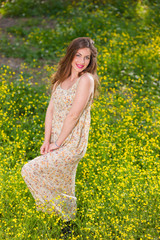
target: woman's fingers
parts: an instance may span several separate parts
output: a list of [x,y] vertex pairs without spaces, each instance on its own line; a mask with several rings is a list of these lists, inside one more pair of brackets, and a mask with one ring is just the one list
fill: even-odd
[[49,147],[49,152],[55,150],[53,148],[53,144],[50,144]]
[[46,148],[47,146],[46,145],[42,145],[41,149],[40,147],[40,152],[41,154],[45,154],[47,149]]
[[53,151],[57,149],[57,146],[53,143],[49,145],[49,152]]
[[45,154],[54,150],[58,148],[54,145],[56,144],[44,144],[46,145],[42,145],[41,149],[40,147],[40,152],[41,154]]
[[48,151],[48,144],[45,148],[45,153],[49,152]]
[[49,152],[52,151],[52,148],[50,144],[48,151],[49,149]]
[[44,154],[44,147],[42,145],[40,153],[43,154]]

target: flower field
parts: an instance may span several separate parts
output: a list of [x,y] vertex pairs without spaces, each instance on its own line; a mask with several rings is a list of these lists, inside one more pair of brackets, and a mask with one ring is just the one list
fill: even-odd
[[[50,99],[50,87],[49,78],[56,69],[56,65],[59,59],[64,53],[66,46],[73,38],[81,36],[90,36],[94,41],[99,53],[98,58],[98,73],[101,85],[99,97],[93,103],[91,113],[92,117],[87,152],[83,159],[79,162],[76,178],[76,193],[78,209],[72,236],[67,239],[80,240],[147,240],[151,239],[158,240],[160,235],[159,219],[160,215],[160,84],[159,72],[160,53],[159,18],[158,14],[159,2],[154,0],[152,4],[139,2],[132,7],[124,4],[128,1],[123,1],[124,5],[123,9],[117,4],[106,4],[104,0],[102,6],[97,0],[97,5],[89,1],[73,2],[56,14],[45,18],[35,18],[20,22],[5,29],[0,28],[1,38],[0,52],[3,56],[23,59],[23,63],[16,70],[5,64],[0,65],[1,83],[0,93],[1,107],[1,112],[0,180],[1,184],[0,211],[0,239],[15,240],[53,240],[61,239],[61,229],[63,225],[62,219],[53,214],[37,212],[34,200],[23,180],[21,174],[21,168],[28,161],[39,155],[44,136],[44,122],[46,110]],[[54,23],[54,27],[47,28],[48,22]]]

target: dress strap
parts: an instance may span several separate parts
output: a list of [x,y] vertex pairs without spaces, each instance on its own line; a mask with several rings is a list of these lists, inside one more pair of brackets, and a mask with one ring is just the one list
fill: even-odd
[[75,84],[76,86],[77,87],[80,80],[82,76],[82,74],[77,80]]
[[77,79],[76,85],[77,84],[78,84],[82,75]]

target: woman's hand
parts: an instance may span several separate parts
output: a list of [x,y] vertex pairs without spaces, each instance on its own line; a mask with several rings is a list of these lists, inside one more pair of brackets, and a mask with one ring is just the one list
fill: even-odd
[[49,151],[49,147],[50,143],[48,142],[44,142],[41,147],[40,150],[40,152],[42,155],[47,153]]
[[49,146],[49,152],[50,152],[59,148],[59,147],[56,146],[55,143],[51,143]]

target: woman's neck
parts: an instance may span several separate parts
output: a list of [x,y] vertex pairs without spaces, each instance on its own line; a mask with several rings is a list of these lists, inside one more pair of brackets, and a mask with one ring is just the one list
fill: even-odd
[[69,80],[72,81],[74,81],[77,77],[78,79],[78,72],[74,71],[72,71],[70,77],[69,75]]

